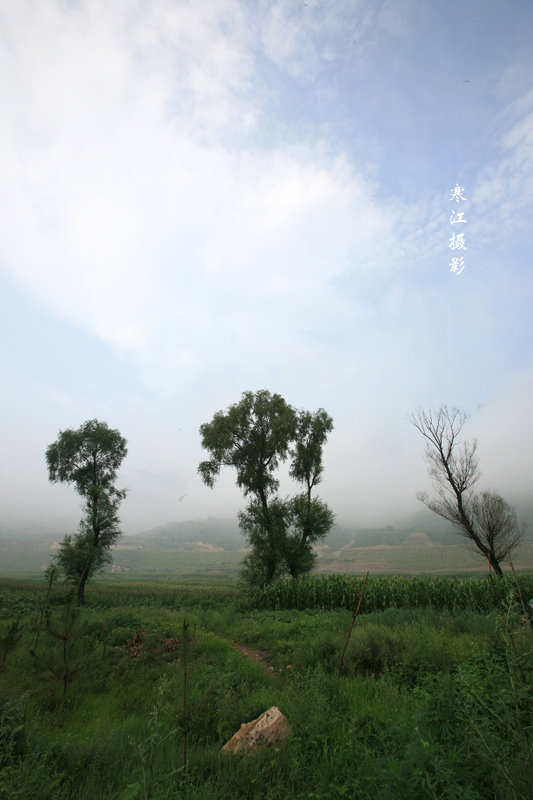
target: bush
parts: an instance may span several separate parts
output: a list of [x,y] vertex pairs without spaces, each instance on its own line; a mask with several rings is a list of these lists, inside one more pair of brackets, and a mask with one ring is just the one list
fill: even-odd
[[399,633],[391,630],[381,625],[371,623],[356,628],[353,633],[343,661],[344,671],[348,674],[359,672],[365,674],[369,673],[378,676],[388,667],[398,664],[405,652],[405,645]]

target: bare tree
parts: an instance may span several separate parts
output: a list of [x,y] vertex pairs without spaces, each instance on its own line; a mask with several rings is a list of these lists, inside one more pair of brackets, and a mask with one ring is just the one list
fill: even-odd
[[519,526],[515,509],[511,506],[496,492],[486,491],[472,497],[471,512],[474,525],[479,537],[498,562],[503,561],[520,542],[525,532],[525,525]]
[[470,540],[474,549],[486,557],[497,575],[503,575],[500,563],[518,543],[523,533],[518,527],[515,511],[495,492],[485,492],[475,496],[472,490],[480,476],[476,454],[478,441],[461,443],[459,436],[468,416],[458,409],[442,406],[438,410],[427,413],[422,410],[409,417],[409,421],[422,433],[426,440],[426,459],[429,465],[429,473],[435,485],[437,496],[430,499],[426,493],[418,493],[417,497],[432,511],[450,522],[461,535]]

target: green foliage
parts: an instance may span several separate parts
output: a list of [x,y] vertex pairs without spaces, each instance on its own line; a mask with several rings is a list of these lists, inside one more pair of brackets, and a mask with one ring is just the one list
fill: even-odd
[[326,442],[328,434],[333,430],[333,420],[323,409],[319,409],[315,414],[305,411],[299,412],[297,416],[297,426],[294,443],[291,449],[291,461],[290,474],[296,481],[305,485],[307,489],[311,489],[320,482],[323,469],[322,458],[323,448]]
[[304,411],[299,412],[297,419],[297,430],[294,445],[291,451],[291,460],[290,475],[305,487],[305,491],[289,500],[289,522],[291,529],[287,534],[287,541],[285,547],[285,559],[289,573],[293,577],[310,572],[314,565],[316,558],[311,548],[311,544],[323,539],[334,525],[334,515],[325,503],[317,498],[312,497],[313,488],[320,482],[323,470],[322,453],[327,437],[333,428],[333,420],[322,408],[314,414]]
[[107,424],[94,419],[86,422],[76,430],[70,429],[60,432],[57,440],[45,450],[50,482],[74,483],[78,494],[87,498],[95,486],[99,487],[111,497],[124,494],[115,488],[114,483],[119,468],[127,453],[127,443],[117,430],[110,429]]
[[405,648],[402,638],[399,633],[375,624],[356,628],[343,662],[343,666],[346,673],[355,672],[369,673],[378,676],[387,668],[391,667],[400,661]]
[[120,795],[118,800],[133,800],[137,798],[148,800],[153,797],[158,783],[164,780],[164,775],[156,776],[155,772],[156,756],[167,740],[176,734],[176,730],[172,725],[173,715],[174,710],[170,693],[170,683],[168,675],[164,675],[158,682],[156,700],[149,714],[147,727],[148,735],[141,741],[131,740],[138,754],[141,774],[139,780],[134,783],[130,783]]
[[[320,482],[323,469],[322,452],[327,436],[334,426],[332,420],[322,408],[314,414],[304,411],[298,412],[279,395],[264,390],[254,393],[245,391],[240,402],[231,406],[227,411],[216,413],[212,421],[201,426],[202,446],[211,453],[211,458],[200,463],[198,470],[205,484],[212,488],[222,466],[231,466],[237,469],[237,483],[245,495],[253,498],[246,510],[239,514],[240,527],[252,547],[252,553],[245,559],[241,574],[251,585],[264,585],[273,581],[275,577],[287,571],[294,576],[310,571],[315,561],[310,544],[325,536],[333,525],[334,517],[325,504],[311,497],[312,488]],[[306,492],[291,500],[282,500],[274,495],[280,485],[275,471],[290,454],[291,458],[290,476],[306,486]]]
[[96,486],[91,493],[91,498],[84,506],[85,515],[80,523],[78,533],[73,536],[66,535],[61,543],[56,559],[59,567],[67,580],[76,585],[85,574],[87,580],[112,562],[111,548],[120,536],[118,512],[119,500],[107,496]]
[[[284,564],[289,574],[293,577],[307,574],[312,571],[316,563],[316,556],[309,541],[302,541],[301,533],[288,530],[283,543]],[[252,582],[252,585],[257,585]]]
[[77,492],[85,499],[83,508],[84,515],[79,527],[79,531],[74,537],[66,536],[61,545],[57,560],[67,579],[78,586],[78,604],[84,604],[84,589],[89,578],[111,560],[110,549],[120,535],[118,515],[119,504],[126,494],[125,490],[118,490],[114,484],[119,467],[127,453],[127,443],[118,430],[111,430],[107,424],[94,419],[86,422],[76,430],[70,429],[60,432],[58,439],[46,449],[46,456],[50,482],[74,483]]
[[333,513],[326,504],[318,498],[311,498],[311,485],[308,492],[297,495],[288,502],[288,515],[289,527],[287,531],[284,552],[288,572],[293,577],[309,573],[315,565],[316,556],[312,549],[311,545],[324,538],[333,526],[335,517]]
[[241,575],[249,584],[264,586],[285,572],[286,568],[285,554],[286,548],[286,535],[288,511],[288,504],[275,497],[266,508],[260,501],[251,501],[245,511],[239,512],[239,525],[251,547],[251,551],[244,560]]
[[275,475],[280,462],[286,458],[291,440],[294,436],[296,423],[294,409],[279,395],[262,390],[255,393],[244,392],[240,402],[229,407],[226,412],[217,412],[211,422],[201,425],[202,447],[211,452],[211,458],[199,464],[199,473],[206,484],[212,487],[222,466],[231,466],[237,469],[237,483],[245,495],[268,496],[275,492],[280,484]]
[[36,634],[32,649],[35,651],[37,647],[47,603],[53,585],[57,577],[58,570],[56,565],[52,561],[46,569],[44,574],[45,578],[48,582],[47,590],[43,600]]
[[53,683],[59,684],[62,689],[62,700],[66,701],[68,687],[83,666],[83,646],[82,642],[84,631],[78,608],[74,605],[71,596],[63,607],[53,612],[48,608],[45,613],[46,629],[48,636],[48,642],[39,654],[32,647],[33,666],[40,674],[41,678],[51,677]]
[[6,702],[0,704],[0,773],[23,756],[26,750],[26,738],[24,720],[24,713],[22,708],[23,698],[19,702],[18,707],[14,707]]
[[[533,592],[533,576],[521,575],[498,578],[493,586],[488,578],[424,577],[384,576],[370,576],[365,589],[362,611],[366,613],[389,608],[411,608],[430,607],[439,610],[470,610],[484,613],[495,609],[502,600],[513,603],[517,610],[521,607],[519,592],[525,597]],[[343,575],[324,576],[301,576],[296,580],[280,579],[267,586],[255,588],[250,600],[254,607],[268,609],[302,609],[307,608],[330,609],[356,609],[364,577],[354,577]]]
[[4,671],[8,654],[14,650],[21,636],[21,618],[16,618],[15,620],[8,622],[5,628],[5,632],[0,633],[0,671]]
[[[171,588],[130,583],[107,592],[96,587],[89,598],[92,605],[76,612],[84,623],[73,627],[71,667],[83,662],[84,668],[69,685],[67,704],[39,680],[30,652],[42,594],[41,589],[11,588],[10,614],[26,608],[20,637],[0,677],[0,799],[89,800],[96,798],[187,798],[191,800],[255,799],[298,800],[364,797],[463,800],[525,800],[532,795],[532,636],[508,584],[498,585],[505,614],[426,605],[436,590],[418,585],[406,592],[427,606],[370,611],[359,617],[347,650],[343,674],[337,678],[338,661],[353,610],[251,610],[239,602],[237,586],[232,592],[185,584],[175,587],[174,595],[185,602],[173,603]],[[282,745],[247,758],[227,758],[219,749],[241,725],[276,704],[290,721],[292,736]],[[389,585],[377,583],[373,588],[373,602],[402,597],[402,580]],[[61,655],[63,641],[43,632],[38,659]],[[68,616],[54,603],[50,622],[60,634],[67,630]],[[180,646],[171,654],[163,648],[166,639],[181,642],[189,637],[187,654]],[[126,645],[142,630],[141,648],[134,653]],[[527,597],[532,596],[530,576],[520,577]],[[187,730],[187,778],[183,745]],[[108,656],[102,659],[106,627]]]

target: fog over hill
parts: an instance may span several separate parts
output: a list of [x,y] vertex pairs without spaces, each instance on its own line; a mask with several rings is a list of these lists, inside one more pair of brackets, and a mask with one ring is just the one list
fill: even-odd
[[[338,518],[325,543],[331,544],[336,541],[350,539],[356,535],[358,539],[367,540],[376,537],[373,543],[401,544],[407,533],[424,532],[433,540],[443,543],[457,543],[461,539],[453,530],[452,526],[420,504],[419,510],[409,515],[392,517],[386,525],[364,524],[356,519],[350,520]],[[241,549],[244,540],[236,517],[207,517],[181,521],[172,521],[144,529],[138,533],[130,534],[126,525],[121,526],[124,536],[139,541],[149,537],[154,543],[176,543],[205,541],[227,549]],[[31,521],[0,521],[0,540],[26,540],[44,536],[60,539],[65,535],[76,531],[79,518],[61,517],[46,523],[38,523]],[[519,522],[527,525],[525,540],[533,542],[533,501],[523,501],[515,504]],[[387,539],[387,542],[378,542],[377,539]]]
[[[424,509],[417,514],[383,527],[366,527],[337,523],[318,548],[317,572],[359,572],[368,569],[372,572],[453,572],[484,568],[482,561],[468,552],[465,540],[440,518]],[[212,518],[166,523],[134,535],[123,535],[113,550],[111,572],[149,575],[155,578],[180,574],[237,574],[247,545],[235,518],[210,517]],[[37,525],[0,525],[0,575],[40,576],[54,556],[64,535],[76,530],[59,520],[55,526]],[[524,543],[517,552],[516,566],[523,569],[530,569],[533,562],[533,526],[529,526]]]
[[[229,550],[240,550],[247,545],[238,525],[238,520],[209,518],[211,519],[171,523],[156,527],[127,538],[128,543],[138,542],[163,547],[171,546],[186,549],[193,549],[195,545],[204,542]],[[405,543],[406,538],[416,533],[422,532],[430,542],[434,541],[443,544],[456,544],[459,538],[443,520],[442,525],[432,525],[422,528],[411,525],[398,528],[392,525],[384,528],[357,528],[336,523],[321,545],[333,549],[345,546],[350,543],[357,547],[380,545],[388,545],[397,546]]]

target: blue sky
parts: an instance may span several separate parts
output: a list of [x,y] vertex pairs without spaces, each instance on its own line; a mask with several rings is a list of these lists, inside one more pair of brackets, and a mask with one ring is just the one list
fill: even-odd
[[[203,487],[195,471],[202,456],[198,427],[249,390],[267,388],[299,408],[325,408],[334,418],[321,493],[343,521],[386,525],[417,508],[416,491],[428,487],[422,440],[406,419],[408,412],[448,403],[471,413],[466,435],[479,437],[482,488],[497,489],[515,503],[531,496],[533,434],[529,422],[533,396],[532,299],[533,101],[532,7],[530,2],[468,1],[241,2],[230,0],[128,2],[0,1],[0,8],[0,95],[0,301],[4,387],[0,400],[3,452],[0,480],[4,521],[36,519],[45,525],[77,524],[80,502],[71,488],[48,485],[43,452],[60,430],[96,417],[119,429],[130,443],[120,482],[130,490],[121,515],[127,534],[172,520],[234,514],[243,504],[231,473],[223,474],[214,491]],[[449,249],[453,234],[463,233],[466,250]],[[462,274],[450,271],[451,257],[464,257]],[[464,186],[464,203],[450,199],[454,185]],[[451,210],[463,212],[464,225],[450,224]]]

